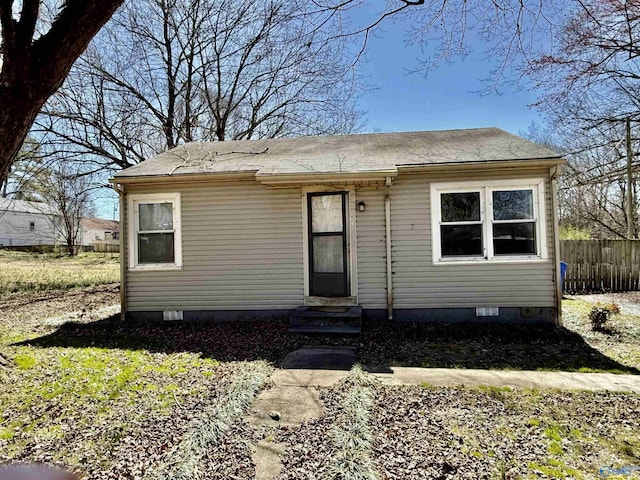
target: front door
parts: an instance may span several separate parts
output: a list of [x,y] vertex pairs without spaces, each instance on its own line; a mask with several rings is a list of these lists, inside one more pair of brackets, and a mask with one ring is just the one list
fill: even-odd
[[311,296],[349,296],[347,263],[347,243],[346,208],[347,192],[342,192],[309,193],[307,199],[308,203],[309,261],[309,267],[310,279],[309,284]]

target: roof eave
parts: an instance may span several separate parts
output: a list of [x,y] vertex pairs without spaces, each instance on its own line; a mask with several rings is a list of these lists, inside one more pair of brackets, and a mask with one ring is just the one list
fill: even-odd
[[453,162],[422,164],[398,164],[396,168],[390,169],[355,172],[312,172],[289,174],[261,174],[254,170],[245,172],[211,172],[192,174],[168,174],[117,176],[108,180],[113,184],[164,184],[182,182],[218,182],[248,180],[256,180],[267,186],[281,186],[315,184],[320,182],[333,183],[347,182],[351,183],[381,181],[388,177],[395,177],[400,173],[438,172],[492,170],[509,168],[518,169],[545,168],[567,164],[566,159],[559,157],[550,158]]
[[256,170],[247,172],[214,172],[191,174],[162,174],[144,175],[118,176],[110,178],[109,182],[115,185],[120,184],[158,184],[182,182],[184,181],[191,182],[230,181],[234,181],[251,179],[255,179]]
[[508,160],[496,160],[465,162],[451,162],[432,164],[419,164],[421,165],[400,164],[396,165],[399,173],[441,172],[462,171],[495,170],[508,168],[519,169],[544,168],[549,168],[554,166],[567,164],[566,159],[559,157],[551,158],[528,159]]

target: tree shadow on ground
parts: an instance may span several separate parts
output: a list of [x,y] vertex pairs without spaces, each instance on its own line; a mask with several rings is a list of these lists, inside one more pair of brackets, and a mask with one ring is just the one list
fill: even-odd
[[[363,339],[366,343],[361,346],[361,363],[374,366],[407,366],[437,368],[463,368],[529,370],[552,370],[592,372],[596,371],[631,374],[640,374],[637,368],[619,363],[588,344],[581,335],[564,327],[470,323],[448,324],[410,324],[390,322],[374,326]],[[385,342],[386,337],[393,337],[393,342]]]
[[389,371],[390,366],[531,370],[599,371],[633,374],[640,374],[638,369],[618,363],[587,344],[579,334],[561,327],[464,323],[450,324],[421,324],[389,322],[366,324],[360,336],[297,335],[288,333],[288,321],[282,320],[217,323],[209,322],[121,322],[118,316],[88,323],[66,323],[52,333],[20,344],[39,347],[114,348],[170,353],[177,352],[192,352],[221,361],[265,360],[276,364],[290,352],[307,345],[356,345],[360,362],[373,371]]

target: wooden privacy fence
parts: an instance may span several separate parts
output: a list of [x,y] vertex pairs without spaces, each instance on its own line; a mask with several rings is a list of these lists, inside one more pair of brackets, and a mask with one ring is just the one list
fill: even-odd
[[565,276],[564,291],[569,292],[608,291],[616,292],[640,290],[640,240],[561,240],[560,245],[560,260],[567,264]]
[[119,249],[120,245],[118,241],[109,240],[99,241],[97,240],[92,242],[93,251],[103,253],[119,253]]

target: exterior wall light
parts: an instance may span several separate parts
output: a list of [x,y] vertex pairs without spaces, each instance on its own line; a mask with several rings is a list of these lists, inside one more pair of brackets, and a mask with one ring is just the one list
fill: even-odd
[[366,208],[366,205],[364,201],[359,201],[357,207],[358,205],[358,211],[361,212],[365,212]]

